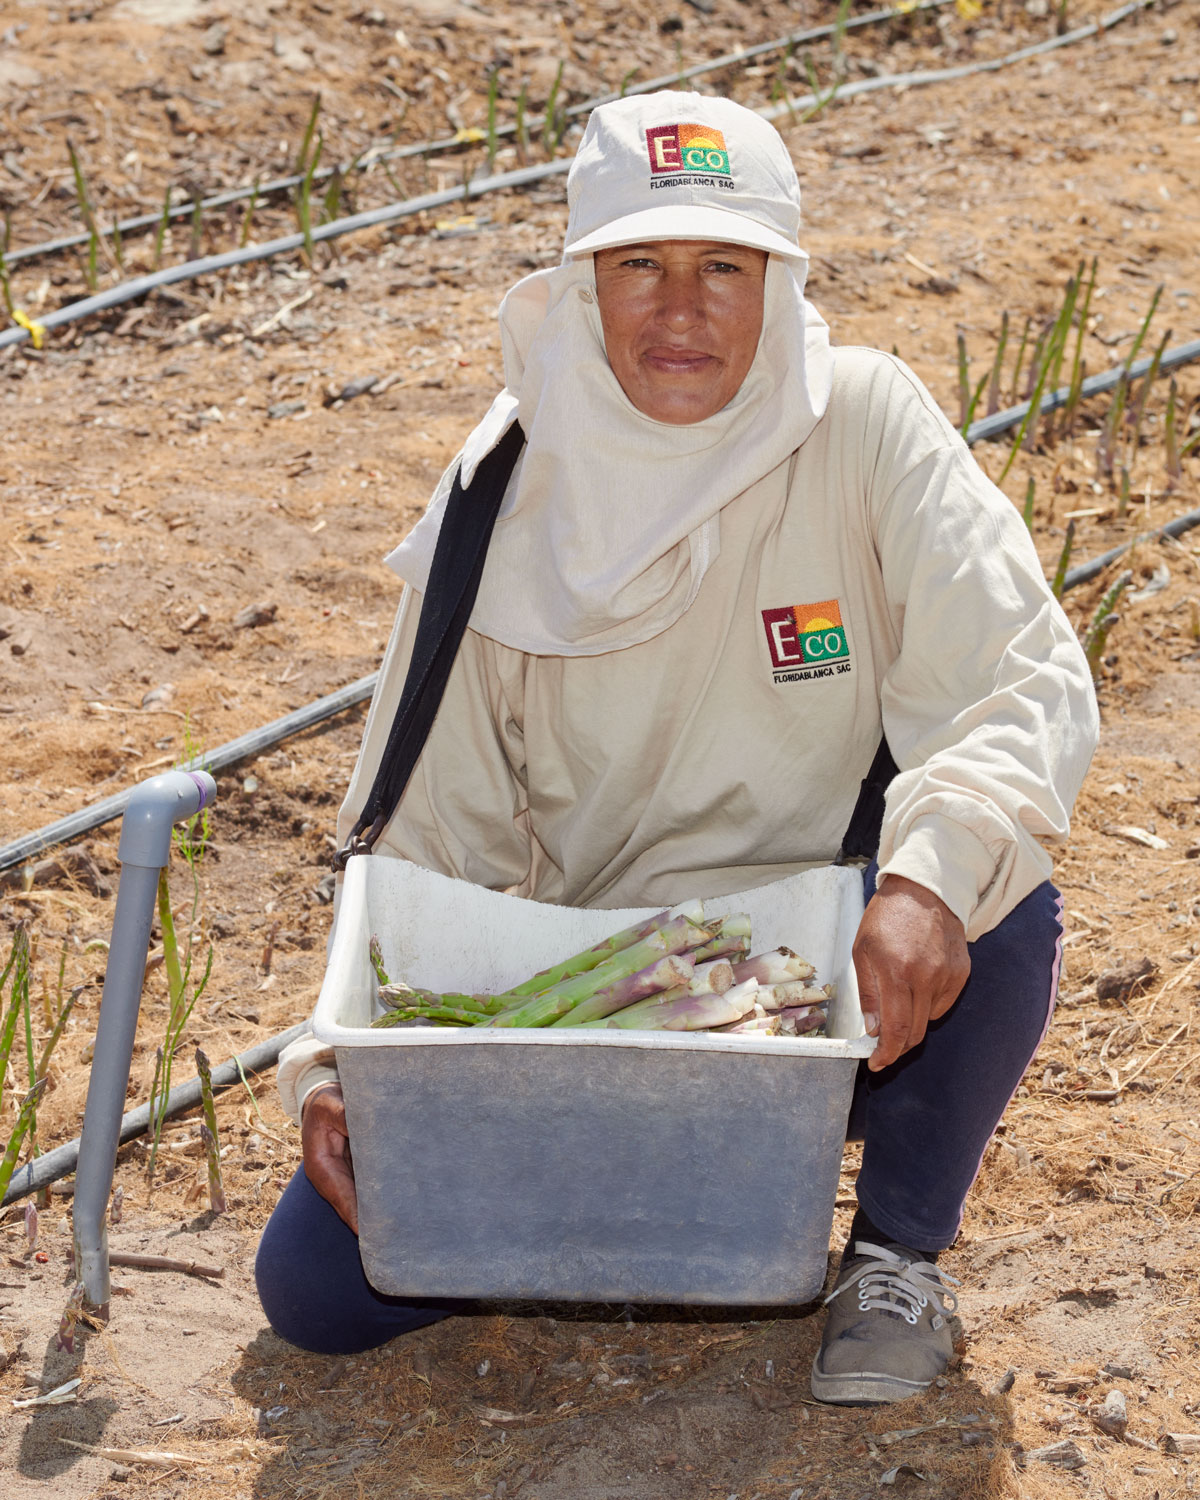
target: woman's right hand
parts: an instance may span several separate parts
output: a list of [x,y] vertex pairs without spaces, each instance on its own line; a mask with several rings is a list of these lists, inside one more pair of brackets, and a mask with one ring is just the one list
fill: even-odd
[[304,1101],[301,1119],[303,1162],[308,1179],[321,1196],[327,1200],[354,1233],[358,1234],[357,1199],[342,1090],[338,1084],[323,1084],[313,1090]]

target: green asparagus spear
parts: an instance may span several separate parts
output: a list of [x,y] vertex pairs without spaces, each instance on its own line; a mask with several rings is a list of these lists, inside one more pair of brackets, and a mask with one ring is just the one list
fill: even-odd
[[686,956],[672,956],[662,957],[641,970],[602,989],[573,1007],[568,1013],[549,1023],[555,1027],[564,1027],[601,1019],[634,1003],[659,996],[664,992],[687,988],[693,976],[693,966]]
[[201,1099],[204,1122],[201,1127],[201,1137],[206,1149],[210,1205],[214,1213],[226,1212],[226,1201],[220,1167],[220,1156],[210,1062],[203,1050],[198,1045],[195,1050],[195,1060],[201,1087]]
[[693,900],[663,911],[610,937],[579,954],[536,974],[508,992],[513,1003],[542,993],[566,979],[591,971],[616,954],[629,949],[680,918],[685,918],[698,927],[703,924],[704,915],[702,902]]
[[754,1008],[754,991],[757,987],[753,981],[746,985],[738,986],[722,994],[683,995],[666,1001],[661,997],[630,1006],[609,1016],[605,1025],[623,1029],[662,1030],[702,1030],[739,1021]]
[[534,1027],[547,1025],[606,987],[637,972],[664,955],[680,953],[705,940],[707,929],[699,926],[686,915],[681,915],[653,932],[643,939],[613,954],[595,967],[567,978],[495,1017],[486,1024],[499,1027]]

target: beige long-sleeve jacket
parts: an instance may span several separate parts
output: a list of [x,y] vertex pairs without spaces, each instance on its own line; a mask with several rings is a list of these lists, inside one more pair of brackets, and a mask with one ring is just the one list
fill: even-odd
[[[1098,717],[1087,665],[1013,504],[985,477],[921,383],[900,362],[876,350],[840,348],[827,414],[791,458],[720,512],[720,550],[691,608],[664,633],[636,647],[591,657],[531,656],[467,631],[434,728],[401,804],[375,851],[538,900],[602,907],[668,903],[743,889],[833,859],[882,732],[900,769],[888,793],[878,864],[934,890],[962,920],[971,939],[991,928],[1050,873],[1043,840],[1062,837],[1096,742]],[[402,686],[421,602],[410,589],[402,600],[338,830],[342,840],[367,794]],[[329,1071],[313,1068],[316,1044],[301,1040],[286,1053],[279,1082],[289,1108]]]

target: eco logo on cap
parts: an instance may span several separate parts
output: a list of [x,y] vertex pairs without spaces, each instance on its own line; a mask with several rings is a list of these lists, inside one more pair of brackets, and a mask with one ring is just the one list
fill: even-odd
[[[648,128],[646,134],[652,179],[651,186],[657,188],[667,184],[663,179],[703,183],[707,179],[714,185],[732,187],[730,160],[723,133],[702,124],[692,122]],[[724,179],[718,183],[711,179]]]
[[838,600],[827,600],[816,603],[761,610],[770,654],[773,676],[775,683],[807,680],[814,677],[839,675],[851,670],[850,650]]

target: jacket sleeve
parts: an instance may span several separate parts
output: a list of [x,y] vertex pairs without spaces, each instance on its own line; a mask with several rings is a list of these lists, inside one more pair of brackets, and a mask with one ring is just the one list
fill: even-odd
[[900,874],[936,892],[963,921],[970,940],[989,930],[1050,874],[1051,863],[1040,841],[1066,836],[1070,813],[1097,742],[1098,714],[1090,673],[1074,631],[1047,584],[1032,539],[1010,500],[986,477],[919,381],[897,363],[885,424],[895,438],[880,437],[872,520],[886,596],[901,648],[881,682],[883,727],[900,772],[888,791],[879,856],[880,874]]

